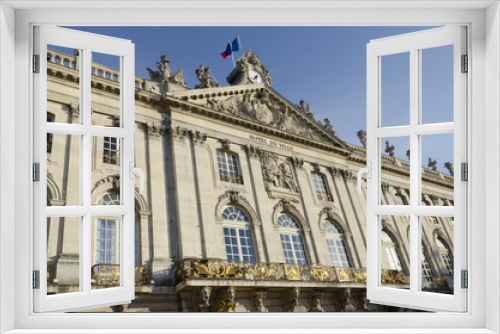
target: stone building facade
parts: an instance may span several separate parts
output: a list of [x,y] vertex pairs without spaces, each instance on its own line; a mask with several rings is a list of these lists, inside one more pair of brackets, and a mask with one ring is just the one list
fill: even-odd
[[[345,142],[339,138],[329,120],[317,121],[306,102],[292,103],[271,87],[273,79],[255,53],[240,62],[227,78],[229,86],[222,87],[212,79],[203,64],[196,72],[199,82],[195,89],[187,88],[181,70],[173,73],[165,56],[158,64],[158,71],[150,70],[150,79],[136,78],[135,113],[136,165],[146,173],[145,192],[141,195],[136,191],[136,298],[130,305],[102,308],[97,311],[153,312],[261,312],[396,311],[400,310],[366,302],[366,197],[356,191],[356,172],[367,164],[363,130],[359,132],[361,146]],[[422,222],[424,259],[422,266],[425,289],[448,294],[453,286],[453,218],[429,217]],[[70,218],[51,218],[48,222],[48,289],[51,294],[74,291],[78,278],[78,224]],[[71,55],[49,50],[48,65],[48,122],[79,123],[78,90],[78,54]],[[66,135],[48,134],[48,205],[70,205],[77,202],[79,143]],[[382,283],[397,288],[409,288],[409,218],[402,216],[382,218]],[[113,205],[120,199],[119,140],[108,137],[94,137],[92,141],[92,204]],[[107,288],[116,284],[118,266],[116,236],[119,230],[116,217],[93,217],[92,270],[94,288]],[[92,88],[92,124],[113,127],[119,123],[119,71],[93,63]],[[409,163],[394,156],[390,146],[383,160],[382,204],[404,205],[409,202]],[[423,202],[427,205],[453,205],[453,176],[423,167]]]

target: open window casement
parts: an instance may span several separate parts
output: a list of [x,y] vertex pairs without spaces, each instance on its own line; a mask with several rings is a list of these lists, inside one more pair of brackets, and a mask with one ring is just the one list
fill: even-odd
[[[66,311],[129,303],[134,297],[134,67],[134,45],[130,41],[60,28],[40,26],[34,28],[34,55],[33,59],[34,105],[34,240],[33,288],[35,312]],[[107,110],[100,110],[99,95],[92,92],[92,84],[105,84],[104,78],[115,81],[116,105],[114,120],[109,126],[93,126],[95,118]],[[47,93],[47,62],[54,62],[58,65],[53,85],[57,86],[57,76],[71,76],[73,84],[65,89],[79,91],[65,96],[79,96],[79,101],[67,100],[54,102],[56,98]],[[96,197],[97,185],[95,171],[101,169],[104,163],[113,164],[114,174],[101,179],[113,180],[114,194],[111,201]],[[98,53],[118,60],[120,71],[108,72],[108,68],[94,68],[92,57]],[[51,250],[52,241],[48,237],[50,229],[58,229],[58,238],[65,240],[61,247]],[[52,179],[61,176],[69,191],[59,192]],[[64,293],[48,291],[48,280],[66,288]],[[57,273],[52,269],[57,260]],[[65,57],[70,49],[73,57]],[[68,106],[61,109],[60,104]],[[95,282],[107,282],[100,285]]]
[[[462,288],[461,280],[462,272],[467,269],[466,254],[467,245],[466,230],[466,185],[457,168],[467,161],[466,127],[467,93],[467,68],[463,61],[466,57],[466,28],[455,26],[438,28],[371,41],[367,46],[367,162],[370,169],[367,179],[367,298],[373,303],[433,311],[466,311],[466,289]],[[457,169],[453,181],[453,199],[435,198],[433,205],[424,205],[426,174],[434,171],[423,167],[429,156],[423,156],[423,146],[433,146],[445,136],[452,137],[453,162]],[[384,103],[390,98],[390,89],[382,89],[385,66],[393,55],[407,56],[409,77],[409,110],[397,111],[403,113],[409,113],[408,123],[395,126],[384,126],[383,115]],[[387,139],[393,140],[397,137],[402,137],[409,142],[409,205],[387,205],[382,191],[384,179],[390,177],[390,170],[386,167],[390,162],[390,157],[384,156],[383,145]],[[438,106],[433,106],[433,100],[423,103],[424,93],[429,82],[428,76],[442,68],[429,66],[437,50],[449,50],[450,79],[447,83],[451,98],[448,105],[451,115],[447,122],[435,122]],[[405,238],[408,230],[409,256],[406,266],[387,258],[395,258],[401,250],[396,246],[391,248],[386,245],[401,245],[401,241],[391,240],[389,223],[394,216],[404,217],[409,227],[405,226],[399,233]],[[423,263],[428,266],[423,244],[432,242],[438,245],[447,244],[448,250],[440,254],[426,254],[433,257],[433,278],[422,274]],[[384,276],[391,272],[395,275],[405,275],[407,283],[404,287],[388,284]],[[444,231],[436,225],[433,230],[432,223],[438,219],[449,221],[450,229]],[[429,115],[430,110],[434,110],[434,115]],[[392,267],[387,268],[387,263],[392,263]]]

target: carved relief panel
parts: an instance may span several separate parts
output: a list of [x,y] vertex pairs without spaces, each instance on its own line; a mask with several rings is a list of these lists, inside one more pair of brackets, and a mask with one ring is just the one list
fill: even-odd
[[277,195],[289,194],[293,197],[298,196],[300,190],[296,179],[293,172],[293,165],[286,158],[278,156],[277,154],[270,152],[262,151],[260,155],[262,168],[262,173],[265,186],[269,194],[270,198],[275,198],[280,197]]

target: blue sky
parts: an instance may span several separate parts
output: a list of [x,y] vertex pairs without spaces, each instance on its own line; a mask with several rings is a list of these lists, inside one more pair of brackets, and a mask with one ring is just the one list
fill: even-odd
[[[355,132],[366,127],[366,45],[371,40],[425,29],[429,27],[70,27],[75,29],[132,40],[136,47],[136,75],[148,78],[146,67],[156,69],[155,63],[163,53],[171,60],[170,65],[173,72],[182,67],[189,89],[199,82],[194,72],[202,63],[212,69],[212,73],[222,86],[227,86],[226,78],[233,66],[230,58],[223,60],[220,54],[225,48],[228,40],[240,35],[243,51],[250,49],[256,52],[274,79],[272,87],[294,104],[303,99],[310,104],[311,110],[320,119],[329,118],[341,139],[351,143],[360,144]],[[422,103],[424,123],[453,121],[453,99],[451,63],[452,46],[423,51],[423,84]],[[382,61],[382,126],[407,125],[409,121],[409,55],[385,56]],[[438,161],[438,169],[447,172],[443,166],[444,162],[453,160],[452,135],[440,135],[423,139],[423,160],[426,164],[429,155]],[[406,152],[409,148],[409,138],[391,138],[390,142],[396,146],[396,156],[406,159]],[[118,63],[113,58],[94,55],[94,61],[113,67]]]

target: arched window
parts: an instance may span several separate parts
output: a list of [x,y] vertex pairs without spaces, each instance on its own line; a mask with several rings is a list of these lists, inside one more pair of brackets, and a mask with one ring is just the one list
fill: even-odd
[[443,272],[444,275],[448,275],[453,276],[454,269],[453,267],[453,263],[450,250],[447,244],[441,238],[437,238],[436,241],[436,245],[437,243],[439,253],[444,266],[445,272]]
[[[95,232],[95,264],[119,264],[119,254],[120,246],[119,242],[120,226],[120,218],[113,216],[111,217],[98,217],[97,219]],[[120,194],[115,191],[110,191],[103,195],[98,202],[98,205],[120,205]],[[135,263],[140,265],[140,249],[139,224],[136,211],[135,232]]]
[[239,164],[237,155],[233,154],[233,153],[221,150],[217,150],[217,159],[219,172],[221,181],[229,182],[234,183],[243,184],[243,180],[242,176],[240,172]]
[[323,223],[323,229],[325,232],[329,251],[334,267],[344,267],[349,268],[351,266],[348,254],[346,249],[346,245],[344,236],[342,232],[333,222],[329,220],[325,220]]
[[319,173],[312,173],[312,177],[317,197],[317,199],[327,201],[333,201],[329,188],[327,184],[325,176]]
[[398,253],[396,247],[393,237],[386,232],[381,230],[382,252],[382,269],[398,270],[398,271],[402,270],[400,258]]
[[256,262],[256,258],[254,245],[252,235],[250,228],[250,221],[247,215],[243,210],[236,206],[228,206],[222,211],[223,224],[223,228],[226,250],[226,255],[228,260],[244,261],[249,262]]
[[308,264],[307,258],[305,252],[305,246],[302,235],[300,227],[297,221],[290,215],[283,213],[281,213],[278,217],[277,221],[280,227],[280,238],[285,259],[286,263],[301,264]]

